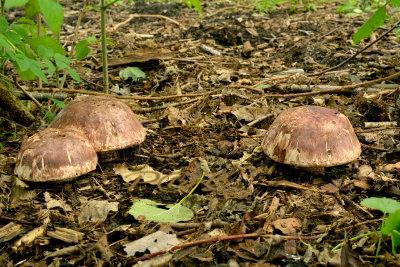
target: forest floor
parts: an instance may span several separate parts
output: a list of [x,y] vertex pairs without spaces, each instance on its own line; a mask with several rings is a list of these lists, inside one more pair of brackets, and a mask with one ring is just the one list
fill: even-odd
[[[47,127],[40,110],[30,106],[38,121],[26,128],[3,118],[0,125],[0,142],[4,147],[0,153],[0,266],[130,266],[142,256],[176,245],[183,247],[150,258],[152,266],[365,266],[376,264],[382,266],[400,266],[400,261],[392,254],[390,238],[383,238],[379,257],[375,256],[379,238],[373,234],[354,241],[348,239],[380,229],[382,212],[361,207],[360,203],[364,198],[378,196],[400,200],[400,184],[398,180],[399,156],[399,77],[377,84],[330,93],[320,93],[331,86],[344,86],[386,77],[400,71],[400,40],[392,33],[341,67],[320,75],[309,75],[339,64],[389,28],[377,29],[376,35],[357,45],[352,45],[352,36],[369,16],[349,17],[336,12],[338,5],[334,3],[318,5],[313,13],[283,5],[261,14],[252,6],[225,9],[233,3],[203,3],[204,18],[183,4],[134,1],[135,5],[113,6],[108,9],[107,18],[108,37],[115,44],[109,46],[110,94],[123,96],[148,131],[146,140],[139,146],[121,151],[116,159],[103,158],[97,169],[73,181],[62,183],[26,184],[15,178],[13,171],[17,154],[23,138]],[[362,153],[358,160],[349,164],[325,169],[325,174],[316,174],[303,169],[277,163],[268,158],[260,147],[264,135],[276,116],[286,109],[302,105],[319,105],[338,110],[349,118],[362,145]],[[134,217],[129,212],[133,200],[148,199],[165,204],[176,204],[189,193],[204,175],[204,179],[183,204],[195,213],[189,221],[162,223]],[[78,95],[75,90],[102,92],[102,78],[100,44],[94,43],[89,57],[72,65],[84,82],[78,83],[68,78],[63,94],[53,95],[66,103]],[[65,21],[60,40],[67,49],[71,44],[82,1],[60,1],[65,8]],[[78,39],[94,35],[100,37],[99,13],[89,12],[84,15]],[[120,79],[119,72],[127,67],[139,67],[147,77],[136,81]],[[365,122],[390,122],[390,128],[366,129]],[[23,10],[8,12],[14,19],[23,14]],[[17,79],[15,72],[11,67],[7,76]],[[35,87],[34,82],[19,82],[26,87]],[[342,248],[332,251],[340,242],[347,242]],[[52,102],[42,99],[43,104],[53,108]],[[143,96],[139,101],[128,96]],[[152,168],[141,172],[143,166]],[[148,236],[158,231],[159,236]]]

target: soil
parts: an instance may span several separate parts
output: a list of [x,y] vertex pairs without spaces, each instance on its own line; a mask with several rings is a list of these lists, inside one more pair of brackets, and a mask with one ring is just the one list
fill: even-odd
[[[7,119],[0,119],[0,183],[0,266],[132,266],[137,260],[151,260],[152,266],[312,266],[400,266],[400,261],[392,253],[391,240],[385,235],[377,257],[378,235],[371,235],[355,240],[349,239],[380,229],[382,212],[360,206],[362,199],[370,197],[400,198],[399,167],[399,77],[371,85],[328,93],[318,91],[331,86],[344,86],[386,77],[400,71],[400,39],[391,33],[341,67],[320,75],[309,75],[335,66],[350,57],[375,38],[368,38],[356,46],[352,44],[352,36],[371,14],[349,17],[336,12],[338,3],[319,4],[313,12],[283,4],[262,14],[250,5],[226,10],[231,3],[206,2],[203,6],[204,17],[181,3],[166,3],[135,1],[135,4],[113,5],[107,11],[107,34],[113,44],[108,46],[109,58],[110,94],[124,99],[148,131],[144,144],[120,151],[113,158],[101,154],[98,169],[73,180],[60,183],[24,183],[15,177],[13,169],[22,140],[47,126],[43,112],[31,103],[30,108],[37,121],[27,128]],[[269,126],[280,113],[289,108],[303,105],[318,105],[334,109],[348,116],[362,145],[362,154],[357,160],[345,165],[330,167],[319,173],[275,162],[265,155],[260,145]],[[78,95],[77,91],[103,92],[100,43],[92,43],[89,57],[72,65],[84,82],[78,83],[68,78],[65,86],[67,95],[59,99],[66,103]],[[133,216],[129,212],[134,201],[146,199],[162,204],[175,204],[188,195],[182,205],[195,213],[190,219],[171,223],[146,220],[146,216]],[[65,9],[65,18],[61,34],[61,42],[66,48],[70,48],[82,1],[61,1]],[[91,35],[100,38],[99,13],[91,11],[84,15],[79,33],[79,40]],[[146,78],[123,80],[118,73],[128,67],[137,67],[146,73]],[[8,19],[16,19],[24,13],[20,10],[11,10]],[[143,238],[162,230],[162,236],[149,241]],[[13,67],[6,69],[8,77],[18,80]],[[158,256],[141,257],[163,249],[168,249]],[[42,104],[56,111],[51,101],[42,100]],[[36,87],[35,82],[20,82],[21,86]],[[367,122],[378,122],[378,128],[365,127]],[[385,32],[390,26],[376,30],[376,37]],[[151,167],[151,171],[139,172],[143,166]],[[137,242],[134,249],[126,250],[133,241]],[[314,94],[304,94],[304,90],[314,90]],[[178,242],[182,246],[167,250]],[[343,246],[336,250],[331,249],[343,242]],[[128,171],[128,175],[123,177],[120,170]],[[149,175],[157,181],[145,180]],[[202,182],[190,193],[203,176]],[[396,22],[400,14],[393,14]],[[52,88],[54,82],[43,87]]]

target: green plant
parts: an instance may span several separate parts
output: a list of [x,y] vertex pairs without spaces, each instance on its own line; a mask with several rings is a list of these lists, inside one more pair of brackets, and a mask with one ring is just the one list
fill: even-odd
[[[0,134],[0,138],[6,136],[12,136],[16,139],[20,139],[20,137],[18,136],[16,132],[4,132]],[[4,149],[5,148],[4,146],[0,141],[0,149]]]
[[46,113],[45,114],[43,118],[45,121],[46,119],[49,124],[55,117],[57,115],[51,111],[52,109],[53,111],[53,107],[55,107],[59,109],[63,109],[64,108],[66,104],[58,100],[53,98],[48,97],[46,97],[54,103],[50,109],[50,110],[42,110]]
[[[371,232],[349,239],[349,241],[354,241],[366,236],[374,234],[378,234],[379,238],[376,253],[378,257],[380,249],[383,235],[390,235],[392,243],[392,252],[395,256],[397,254],[396,247],[400,246],[400,202],[387,198],[381,198],[373,197],[362,200],[360,204],[365,207],[374,208],[384,212],[381,230],[377,232]],[[340,243],[332,249],[335,250],[341,247],[345,243]]]
[[[205,175],[204,172],[197,184],[193,187],[189,193],[175,205],[171,205],[161,204],[148,199],[132,200],[133,204],[128,213],[138,219],[142,216],[147,220],[162,222],[174,222],[185,221],[189,220],[194,216],[193,211],[187,208],[182,205],[185,200],[192,194],[202,181]],[[163,208],[165,205],[168,209]]]
[[[7,10],[16,7],[25,6],[25,16],[10,25],[4,17],[0,17],[0,50],[1,66],[3,67],[6,61],[11,61],[15,67],[21,79],[26,80],[34,79],[38,77],[48,84],[47,75],[53,75],[56,71],[66,70],[75,81],[80,81],[78,74],[70,68],[70,59],[65,56],[66,52],[57,40],[63,19],[63,8],[59,3],[52,0],[7,0],[4,3]],[[39,22],[37,24],[29,18],[41,14],[47,25],[47,29],[42,26],[38,28]],[[48,34],[47,30],[51,30],[52,34]]]
[[[371,10],[376,9],[376,10],[371,16],[358,30],[353,36],[353,40],[354,44],[358,44],[362,40],[367,37],[373,32],[380,27],[385,25],[385,21],[391,18],[386,14],[386,9],[391,6],[394,7],[400,7],[400,0],[387,0],[382,5],[382,1],[376,0],[368,0],[370,1],[362,0],[358,0],[356,1],[348,1],[342,6],[338,8],[337,12],[344,12],[353,15],[357,14]],[[400,33],[400,29],[399,28],[396,33]],[[359,8],[357,8],[357,4],[359,4]]]

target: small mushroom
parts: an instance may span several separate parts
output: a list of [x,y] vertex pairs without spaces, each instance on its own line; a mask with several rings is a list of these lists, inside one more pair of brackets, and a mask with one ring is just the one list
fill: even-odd
[[80,136],[80,133],[72,130],[48,128],[33,135],[24,141],[20,149],[17,159],[16,166],[14,171],[17,176],[22,180],[34,182],[44,182],[67,181],[91,171],[95,169],[98,161],[96,152],[87,140]]
[[133,112],[123,101],[111,97],[95,96],[82,96],[72,101],[64,107],[50,124],[49,128],[68,129],[72,129],[76,131],[81,132],[83,137],[87,138],[97,152],[102,152],[122,149],[142,143],[145,139],[146,131]]
[[281,113],[270,126],[263,140],[262,145],[264,152],[272,159],[278,162],[299,167],[313,168],[335,166],[348,163],[358,158],[361,153],[361,147],[357,137],[354,132],[353,128],[346,116],[334,110],[328,108],[316,106],[302,106],[289,109]]

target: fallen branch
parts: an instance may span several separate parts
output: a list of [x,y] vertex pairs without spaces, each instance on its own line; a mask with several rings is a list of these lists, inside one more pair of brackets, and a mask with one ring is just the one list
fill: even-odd
[[327,69],[320,72],[309,74],[307,75],[310,76],[318,76],[330,71],[334,70],[342,66],[370,47],[376,43],[389,33],[395,29],[400,25],[400,21],[399,21],[396,23],[389,29],[380,36],[370,43],[360,50],[356,52],[356,53],[339,64],[333,67]]
[[213,243],[218,241],[231,240],[246,238],[264,237],[268,238],[272,238],[277,236],[285,240],[310,240],[319,239],[322,235],[314,236],[284,236],[268,234],[252,233],[249,234],[245,234],[228,236],[224,236],[206,239],[203,239],[185,243],[176,245],[170,248],[158,251],[141,257],[128,259],[125,265],[130,265],[140,261],[143,261],[165,253],[171,251],[183,248],[199,245],[207,243]]
[[263,97],[272,98],[286,98],[293,97],[306,96],[324,94],[334,93],[339,92],[344,90],[353,89],[359,87],[365,87],[366,85],[370,85],[376,83],[378,83],[396,78],[400,76],[400,72],[398,72],[394,74],[386,77],[373,80],[365,82],[354,84],[342,86],[335,88],[326,90],[322,90],[311,92],[300,93],[288,94],[267,94],[263,95]]
[[178,25],[184,30],[186,30],[186,27],[177,21],[168,17],[161,15],[142,14],[131,14],[126,20],[122,22],[115,25],[112,29],[114,31],[115,31],[120,27],[125,25],[129,23],[132,19],[137,18],[158,18],[167,20],[173,23]]
[[217,92],[222,89],[216,89],[212,91],[201,93],[188,94],[176,95],[163,96],[157,97],[132,96],[112,95],[99,92],[84,90],[71,89],[61,88],[33,88],[33,90],[38,91],[53,91],[57,92],[76,93],[90,95],[107,96],[116,98],[121,99],[129,99],[142,101],[157,100],[163,100],[179,98],[188,97],[197,97],[202,96],[205,94],[212,94]]

